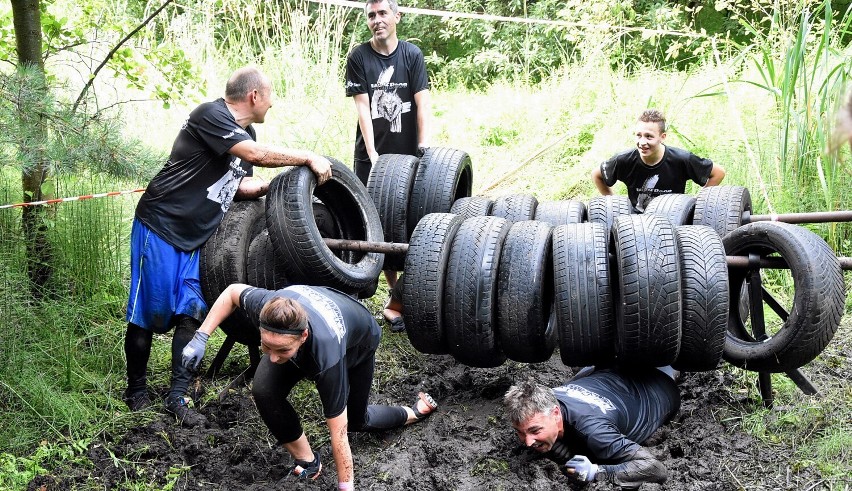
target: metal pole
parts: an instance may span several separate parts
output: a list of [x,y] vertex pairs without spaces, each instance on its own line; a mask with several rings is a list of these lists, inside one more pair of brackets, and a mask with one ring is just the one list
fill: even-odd
[[[363,252],[375,252],[389,254],[406,254],[409,248],[409,244],[401,243],[377,242],[354,240],[323,238],[325,243],[331,250],[343,250]],[[763,269],[789,269],[789,267],[784,259],[779,257],[759,258],[759,267]],[[726,260],[729,267],[742,268],[746,268],[750,266],[749,259],[747,256],[726,256]],[[842,270],[852,270],[852,258],[848,257],[838,257]]]
[[334,250],[343,250],[363,252],[374,252],[390,254],[406,254],[410,245],[403,243],[373,242],[367,241],[325,238],[323,240],[328,248]]
[[[789,267],[784,259],[780,257],[759,258],[759,268],[764,269],[789,269]],[[726,256],[726,260],[729,267],[740,268],[745,268],[750,267],[749,257],[744,256]],[[839,257],[837,258],[840,263],[841,269],[846,270],[852,270],[852,258],[848,257]]]
[[793,213],[770,215],[752,215],[748,212],[743,213],[743,224],[761,221],[775,221],[793,224],[810,223],[847,222],[852,222],[852,211],[848,210],[840,211],[816,212]]

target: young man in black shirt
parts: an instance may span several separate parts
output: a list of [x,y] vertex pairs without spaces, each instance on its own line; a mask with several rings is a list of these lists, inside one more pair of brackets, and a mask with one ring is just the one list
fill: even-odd
[[214,302],[209,314],[191,341],[183,351],[182,362],[189,369],[196,369],[204,354],[208,338],[218,325],[239,306],[260,329],[261,347],[264,353],[254,377],[252,392],[258,411],[271,432],[293,457],[296,464],[292,472],[301,479],[316,479],[322,468],[319,455],[313,451],[301,427],[299,416],[287,398],[293,387],[303,378],[311,379],[316,385],[330,432],[332,451],[336,466],[340,490],[353,489],[354,469],[347,431],[375,431],[401,427],[424,419],[438,406],[427,393],[420,392],[413,407],[368,405],[375,364],[375,353],[381,337],[381,330],[369,311],[358,301],[332,288],[296,285],[275,291],[266,290],[242,284],[232,284]]
[[725,169],[708,159],[700,158],[685,150],[666,146],[666,120],[661,111],[650,109],[643,112],[638,119],[635,132],[637,148],[625,151],[616,155],[592,171],[592,179],[601,194],[606,195],[614,194],[611,188],[618,181],[624,182],[627,187],[628,195],[635,212],[641,213],[654,197],[669,193],[685,193],[686,180],[692,180],[702,186],[714,186],[720,184],[725,175]]
[[214,232],[233,200],[256,198],[266,193],[268,184],[259,178],[253,178],[253,165],[268,167],[308,165],[315,174],[320,185],[331,176],[330,162],[313,152],[257,143],[253,124],[264,122],[266,113],[272,105],[272,88],[270,80],[256,68],[246,66],[236,71],[227,82],[224,98],[202,104],[192,111],[177,135],[168,161],[148,185],[137,206],[131,234],[131,285],[126,318],[128,325],[125,340],[128,386],[123,397],[131,410],[138,410],[150,404],[147,388],[146,375],[153,333],[163,333],[175,328],[172,343],[172,375],[171,386],[165,402],[167,410],[175,414],[182,423],[191,426],[203,423],[201,417],[189,408],[185,395],[192,375],[180,363],[180,354],[208,310],[201,293],[199,275],[199,249]]
[[504,397],[506,414],[522,443],[557,463],[570,481],[578,483],[598,481],[633,489],[637,488],[644,482],[664,482],[668,474],[665,466],[640,445],[677,412],[680,405],[680,395],[672,376],[660,369],[648,368],[628,371],[601,370],[571,381],[567,385],[550,389],[528,380],[511,387]]

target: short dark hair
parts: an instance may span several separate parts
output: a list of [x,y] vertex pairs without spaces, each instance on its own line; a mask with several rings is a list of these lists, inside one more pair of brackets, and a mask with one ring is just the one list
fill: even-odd
[[244,67],[235,71],[227,81],[225,91],[225,97],[232,101],[243,100],[250,91],[257,90],[262,91],[265,87],[266,79],[262,72],[256,67]]
[[377,4],[383,1],[387,1],[388,4],[394,14],[398,14],[398,4],[396,0],[366,0],[365,7],[365,14],[370,4]]
[[259,318],[261,327],[271,332],[290,334],[298,334],[306,329],[308,324],[307,319],[307,314],[303,307],[296,301],[288,298],[280,297],[276,297],[267,302],[261,310]]
[[506,415],[513,425],[519,424],[538,413],[546,414],[554,407],[558,404],[552,390],[537,383],[531,377],[515,385],[511,386],[504,396],[503,402]]
[[656,109],[646,109],[639,115],[638,121],[642,122],[646,122],[657,123],[660,129],[660,133],[665,133],[667,128],[666,127],[666,119],[663,113]]

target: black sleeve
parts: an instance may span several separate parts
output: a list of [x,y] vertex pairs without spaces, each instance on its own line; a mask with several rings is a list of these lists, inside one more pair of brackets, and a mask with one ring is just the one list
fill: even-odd
[[686,172],[690,179],[702,186],[706,185],[713,167],[713,162],[709,159],[699,157],[691,153],[690,152],[686,164]]
[[359,94],[368,93],[368,83],[366,79],[366,71],[364,67],[364,59],[359,52],[357,47],[347,57],[345,76],[345,96],[350,97]]
[[264,289],[255,287],[251,287],[241,291],[240,298],[239,307],[243,309],[247,316],[259,330],[259,316],[262,309],[274,292]]
[[202,141],[204,145],[212,150],[218,155],[222,155],[228,152],[235,144],[247,140],[252,140],[252,134],[241,127],[232,119],[228,118],[221,109],[217,108],[211,103],[205,106],[205,108],[194,115],[197,118],[196,123],[195,133]]
[[424,90],[428,90],[430,87],[428,76],[425,64],[425,60],[421,50],[415,46],[412,46],[415,52],[409,76],[411,81],[412,87],[411,93],[414,94]]
[[664,465],[646,450],[640,446],[626,462],[612,465],[599,465],[595,480],[599,482],[607,482],[624,488],[637,488],[643,483],[662,483],[666,481],[668,472]]
[[606,185],[610,187],[614,186],[619,179],[618,178],[619,164],[622,159],[623,153],[615,155],[600,165],[600,171]]

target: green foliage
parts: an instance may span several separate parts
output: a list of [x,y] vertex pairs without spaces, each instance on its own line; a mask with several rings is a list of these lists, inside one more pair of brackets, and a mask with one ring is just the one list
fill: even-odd
[[9,453],[0,453],[0,489],[26,489],[30,481],[35,477],[46,472],[59,463],[79,462],[85,465],[85,456],[89,441],[84,440],[65,443],[53,443],[43,440],[28,457],[22,457]]
[[[753,72],[744,70],[736,82],[750,84],[763,90],[773,98],[779,114],[778,130],[778,157],[762,165],[770,184],[777,183],[766,206],[793,205],[797,211],[832,210],[842,208],[852,199],[847,184],[844,162],[836,152],[826,152],[831,145],[837,110],[846,97],[846,88],[852,72],[852,63],[842,47],[841,38],[848,33],[852,17],[848,11],[836,16],[828,0],[806,6],[795,16],[786,10],[774,10],[769,18],[751,20],[743,16],[739,19],[752,33],[754,41],[743,47],[737,60],[754,67],[758,77],[753,77]],[[848,238],[848,231],[840,235],[837,226],[824,227],[829,243],[836,248]]]
[[[123,79],[129,87],[149,93],[167,106],[185,90],[197,91],[202,90],[199,73],[182,50],[155,42],[161,34],[155,22],[149,29],[143,29],[109,56],[109,51],[138,26],[150,12],[139,8],[139,2],[132,2],[128,9],[102,0],[91,0],[84,3],[55,0],[40,1],[43,51],[50,83],[54,86],[62,77],[68,63],[85,76],[81,82],[85,83],[95,76],[94,68],[105,60],[113,76]],[[0,23],[0,55],[14,64],[17,57],[15,38],[10,7],[4,3],[0,10],[0,19],[9,21]],[[90,114],[99,112],[102,99],[89,91],[86,95],[90,107],[85,111]],[[75,89],[82,92],[83,84]]]

